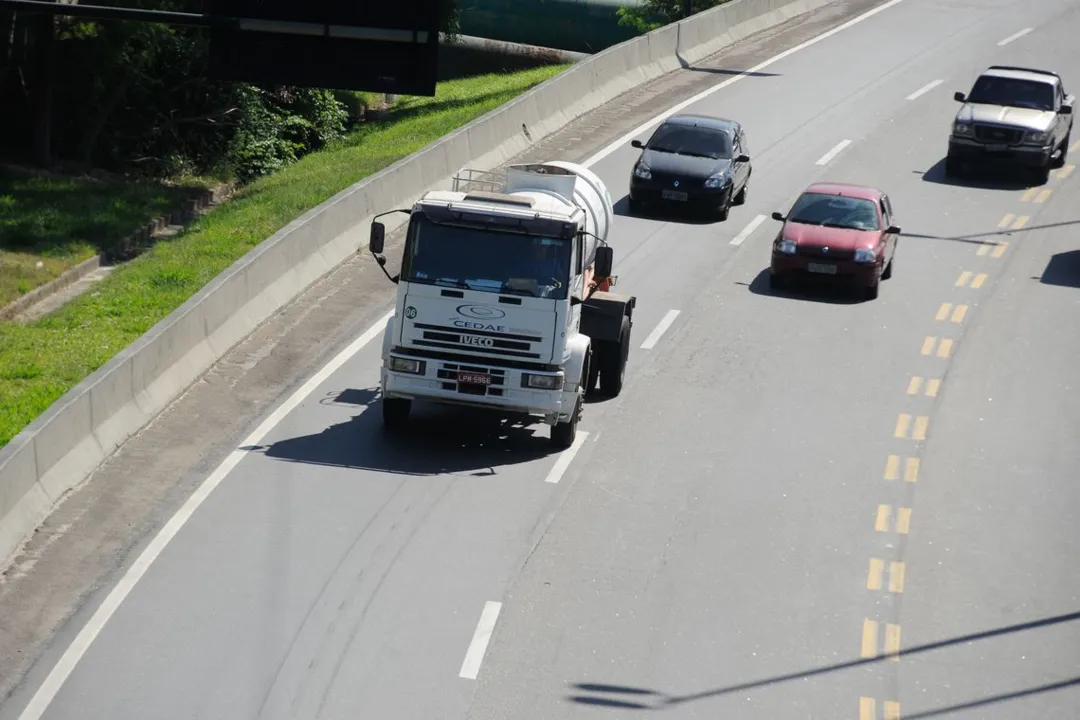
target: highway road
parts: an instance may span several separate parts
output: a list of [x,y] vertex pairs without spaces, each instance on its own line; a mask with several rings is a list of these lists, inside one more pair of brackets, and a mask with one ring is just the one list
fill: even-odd
[[[1040,188],[1005,178],[961,184],[943,179],[943,158],[957,91],[993,62],[1059,69],[1070,92],[1080,92],[1080,4],[1074,0],[892,0],[886,8],[745,76],[734,75],[873,7],[845,3],[711,60],[691,84],[687,70],[654,89],[666,104],[598,112],[620,120],[584,144],[573,128],[545,145],[549,155],[565,140],[567,159],[590,160],[616,198],[624,198],[635,152],[621,135],[707,86],[715,90],[680,110],[736,117],[747,129],[755,168],[748,200],[723,223],[628,217],[620,199],[613,237],[620,288],[640,298],[627,384],[619,399],[588,404],[579,446],[552,456],[545,428],[440,410],[418,412],[409,436],[392,441],[380,433],[377,401],[378,331],[343,338],[336,355],[283,405],[253,418],[260,429],[228,441],[240,447],[165,527],[171,539],[148,565],[126,565],[47,640],[38,663],[0,708],[0,720],[227,718],[557,719],[657,715],[673,718],[1068,718],[1080,707],[1080,541],[1075,357],[1080,356],[1080,177],[1071,161]],[[820,178],[876,185],[890,193],[902,232],[893,276],[874,302],[819,291],[771,293],[766,280],[774,210],[785,211],[803,187]]]

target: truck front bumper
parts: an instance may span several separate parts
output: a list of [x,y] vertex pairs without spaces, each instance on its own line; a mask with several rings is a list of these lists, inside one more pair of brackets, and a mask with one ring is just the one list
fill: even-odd
[[[547,424],[568,420],[577,400],[577,387],[572,384],[567,388],[562,372],[544,372],[505,367],[490,363],[468,363],[392,352],[381,367],[381,391],[384,398],[400,398],[542,416]],[[556,387],[544,389],[528,386],[528,376],[552,378],[551,382]],[[474,377],[487,377],[489,384],[461,382],[463,375]],[[418,372],[404,372],[392,368],[410,364]]]

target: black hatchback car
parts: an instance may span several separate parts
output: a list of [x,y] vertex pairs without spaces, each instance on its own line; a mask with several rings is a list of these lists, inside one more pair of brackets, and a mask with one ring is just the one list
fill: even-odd
[[630,210],[637,213],[646,205],[660,203],[687,207],[708,208],[717,212],[721,220],[726,220],[731,206],[744,204],[752,168],[744,129],[737,121],[715,117],[685,114],[672,116],[662,123],[645,143],[634,140],[631,145],[643,151],[632,169],[630,184]]

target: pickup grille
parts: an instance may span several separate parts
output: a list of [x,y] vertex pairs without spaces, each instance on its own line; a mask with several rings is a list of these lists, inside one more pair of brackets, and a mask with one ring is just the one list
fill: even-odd
[[980,142],[987,143],[993,143],[1016,144],[1021,142],[1024,136],[1025,130],[992,125],[975,123],[973,127],[975,139]]

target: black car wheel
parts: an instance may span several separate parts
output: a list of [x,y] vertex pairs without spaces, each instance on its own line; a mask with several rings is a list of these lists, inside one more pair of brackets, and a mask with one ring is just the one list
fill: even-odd
[[734,202],[735,205],[744,205],[746,201],[748,192],[749,179],[747,179],[743,186],[735,197]]

